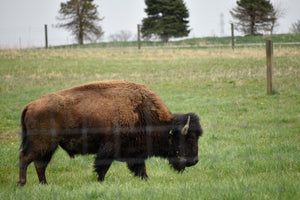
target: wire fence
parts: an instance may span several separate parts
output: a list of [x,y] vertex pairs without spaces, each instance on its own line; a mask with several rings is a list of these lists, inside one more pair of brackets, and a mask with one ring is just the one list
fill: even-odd
[[[72,34],[63,29],[57,27],[53,24],[47,26],[47,41],[45,35],[45,25],[37,26],[31,26],[27,27],[23,26],[17,27],[10,27],[0,28],[0,49],[17,49],[36,48],[48,46],[50,47],[57,46],[61,46],[76,44],[76,40]],[[230,36],[226,37],[228,40],[219,41],[217,36],[208,37],[207,41],[192,41],[180,43],[177,39],[170,43],[166,44],[162,42],[156,40],[152,41],[142,41],[142,48],[163,47],[167,48],[180,47],[230,47],[233,45],[237,47],[240,46],[265,46],[265,36],[263,36],[257,41],[246,41],[240,40],[240,36],[234,37],[234,39],[232,40]],[[124,42],[120,41],[104,42],[96,47],[138,47],[137,37],[134,41]],[[300,41],[290,41],[290,39],[284,42],[278,42],[274,41],[274,44],[281,45],[300,45]],[[232,44],[231,40],[236,43]]]

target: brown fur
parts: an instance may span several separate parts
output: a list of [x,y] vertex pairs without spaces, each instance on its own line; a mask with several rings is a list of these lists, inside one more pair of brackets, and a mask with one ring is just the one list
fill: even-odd
[[[127,162],[129,169],[142,178],[147,178],[144,160],[151,156],[159,156],[168,158],[173,167],[178,170],[183,170],[185,166],[189,166],[185,157],[190,156],[195,160],[198,153],[198,143],[193,142],[193,147],[185,147],[184,154],[180,156],[180,141],[175,142],[175,138],[180,139],[176,131],[184,126],[187,116],[180,114],[171,114],[160,98],[155,93],[145,86],[123,81],[108,81],[104,82],[96,82],[49,94],[28,104],[24,109],[21,116],[22,130],[22,150],[20,154],[20,170],[19,185],[24,185],[26,181],[26,173],[27,167],[33,160],[41,183],[46,183],[45,170],[55,150],[60,146],[72,157],[77,154],[96,154],[95,170],[98,174],[98,181],[103,179],[113,159]],[[195,136],[194,140],[198,141],[198,137],[203,133],[198,118],[195,114],[189,113],[192,117],[191,126]],[[172,129],[173,136],[169,134]],[[189,165],[194,165],[192,160]]]

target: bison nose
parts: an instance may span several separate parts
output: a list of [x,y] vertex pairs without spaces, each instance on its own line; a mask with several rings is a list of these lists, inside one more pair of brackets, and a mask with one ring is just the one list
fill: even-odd
[[186,166],[189,166],[187,167],[192,166],[197,164],[199,160],[198,161],[198,157],[196,157],[194,158],[189,160],[186,164]]
[[197,156],[194,160],[194,164],[197,164],[199,160]]

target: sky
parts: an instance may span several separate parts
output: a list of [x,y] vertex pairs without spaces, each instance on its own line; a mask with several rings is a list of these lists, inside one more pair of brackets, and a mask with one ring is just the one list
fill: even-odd
[[[60,22],[55,18],[57,17],[61,2],[66,2],[66,0],[0,0],[0,48],[22,48],[44,46],[44,25],[48,24],[48,40],[50,46],[75,43],[74,37],[70,33],[63,29],[54,26]],[[236,6],[236,0],[185,0],[190,15],[189,20],[189,24],[191,31],[188,37],[223,36],[230,36],[230,25],[232,18],[229,13],[232,8]],[[99,16],[104,18],[101,25],[105,33],[101,41],[109,41],[110,35],[123,30],[132,32],[133,38],[136,36],[137,24],[141,24],[142,19],[146,17],[144,0],[94,0],[94,3],[98,5]],[[274,33],[288,33],[292,23],[300,19],[300,0],[271,0],[272,4],[277,4],[285,11],[285,15],[279,20],[279,25]],[[221,24],[221,16],[223,13],[223,21]],[[223,23],[224,31],[220,30]],[[238,36],[240,33],[236,33]]]

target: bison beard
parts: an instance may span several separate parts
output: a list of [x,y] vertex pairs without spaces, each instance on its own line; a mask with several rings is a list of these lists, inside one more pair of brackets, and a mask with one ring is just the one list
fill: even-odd
[[145,160],[150,157],[156,156],[168,159],[171,166],[178,171],[182,171],[187,167],[195,165],[198,161],[198,140],[202,133],[202,129],[197,115],[193,113],[181,114],[172,114],[157,95],[146,86],[122,81],[109,81],[105,82],[96,82],[57,92],[46,95],[26,105],[21,114],[22,137],[21,151],[19,155],[19,180],[18,185],[23,186],[26,182],[26,175],[28,164],[34,162],[40,183],[46,184],[45,170],[58,146],[62,147],[71,157],[80,154],[96,154],[94,165],[99,181],[103,181],[106,173],[114,160],[126,162],[129,170],[142,179],[147,179]]

